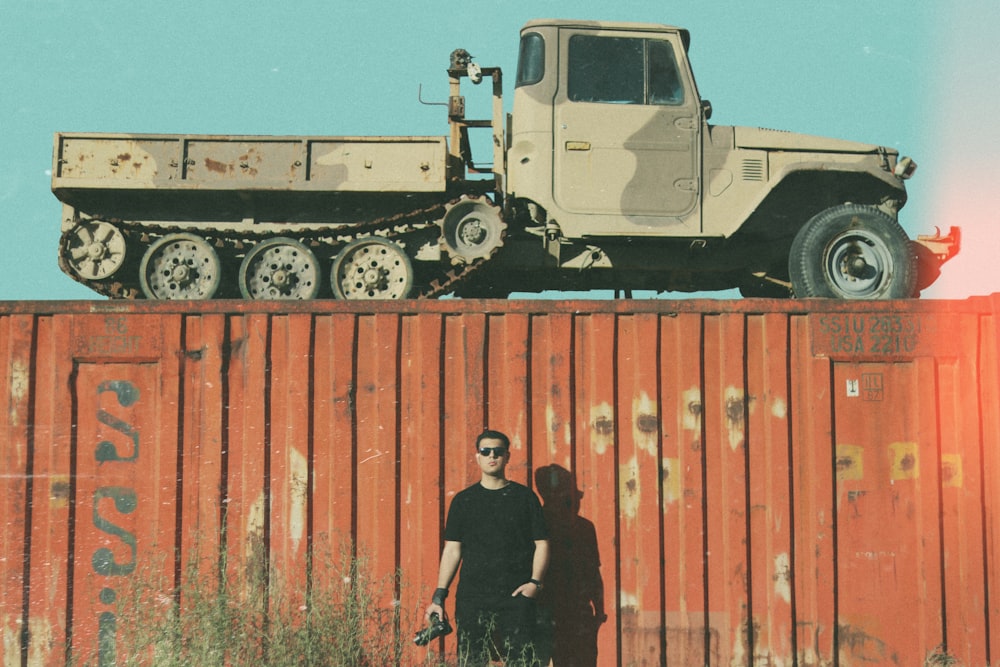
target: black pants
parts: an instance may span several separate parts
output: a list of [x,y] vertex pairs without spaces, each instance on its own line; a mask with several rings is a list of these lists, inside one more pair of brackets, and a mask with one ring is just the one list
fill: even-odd
[[462,667],[487,664],[490,659],[496,657],[505,659],[505,664],[519,667],[536,665],[533,642],[536,623],[535,600],[520,595],[486,599],[457,599],[455,617],[458,635],[460,663]]

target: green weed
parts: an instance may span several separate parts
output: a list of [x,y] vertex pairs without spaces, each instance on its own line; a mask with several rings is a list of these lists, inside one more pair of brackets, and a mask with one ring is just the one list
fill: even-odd
[[[398,602],[402,583],[399,574],[377,580],[370,575],[365,557],[346,547],[335,557],[312,558],[306,570],[313,574],[293,580],[275,567],[268,566],[260,547],[236,567],[224,558],[191,558],[178,587],[156,576],[134,576],[129,594],[119,598],[113,645],[100,646],[102,664],[112,658],[117,667],[259,666],[263,667],[310,666],[378,667],[413,663],[413,651],[407,649],[414,629],[422,620],[422,612],[403,613]],[[449,663],[432,651],[421,652],[421,665],[444,667]]]

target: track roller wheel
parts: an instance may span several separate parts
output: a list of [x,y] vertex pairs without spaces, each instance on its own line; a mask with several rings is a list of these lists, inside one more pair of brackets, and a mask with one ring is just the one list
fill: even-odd
[[350,242],[338,253],[333,262],[331,276],[331,285],[334,295],[340,299],[364,300],[385,299],[405,299],[410,295],[414,282],[414,273],[410,259],[398,244],[380,237],[365,237]]
[[212,299],[220,284],[221,266],[216,252],[206,240],[193,234],[179,233],[163,237],[148,248],[143,257],[140,267],[140,286],[145,298],[159,300],[205,300]]
[[310,300],[316,297],[320,288],[320,266],[313,252],[300,242],[292,238],[278,237],[259,242],[248,251],[239,269],[239,287],[244,300]]

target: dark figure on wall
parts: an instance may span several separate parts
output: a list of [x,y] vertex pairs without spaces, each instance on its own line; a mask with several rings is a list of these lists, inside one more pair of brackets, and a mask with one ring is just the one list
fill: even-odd
[[548,465],[535,471],[535,486],[542,499],[544,516],[549,532],[550,557],[545,589],[540,602],[539,646],[551,659],[554,667],[597,667],[597,632],[606,619],[603,583],[600,572],[600,561],[594,524],[579,515],[581,493],[571,472],[558,465]]

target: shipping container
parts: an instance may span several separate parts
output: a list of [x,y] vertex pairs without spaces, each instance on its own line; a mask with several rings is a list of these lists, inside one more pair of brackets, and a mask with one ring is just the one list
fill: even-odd
[[5,406],[0,412],[0,621],[3,665],[124,664],[143,615],[178,608],[186,619],[197,600],[234,596],[249,608],[290,609],[293,626],[319,606],[318,592],[339,591],[338,602],[370,605],[364,623],[390,642],[391,660],[408,666],[455,653],[454,634],[420,649],[411,643],[436,582],[444,519],[453,494],[477,480],[472,443],[486,425],[512,436],[511,476],[540,493],[551,533],[553,556],[541,605],[538,646],[555,665],[988,665],[1000,659],[1000,529],[1000,294],[957,301],[696,300],[349,302],[48,302],[0,304],[0,355]]

